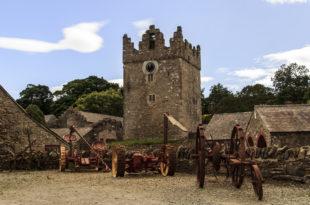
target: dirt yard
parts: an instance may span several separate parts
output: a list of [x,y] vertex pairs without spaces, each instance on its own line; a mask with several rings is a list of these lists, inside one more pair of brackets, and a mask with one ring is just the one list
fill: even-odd
[[246,179],[241,189],[237,189],[232,186],[230,182],[220,183],[221,184],[206,182],[205,189],[200,189],[195,186],[195,175],[177,173],[174,177],[163,177],[158,174],[149,173],[145,174],[133,174],[127,175],[123,178],[112,178],[111,173],[97,173],[93,172],[81,173],[61,173],[57,171],[25,171],[21,172],[0,173],[0,204],[7,205],[15,204],[30,205],[70,205],[117,204],[145,204],[149,205],[170,204],[243,204],[310,204],[310,185],[301,184],[289,182],[268,181],[263,185],[264,191],[264,196],[263,201],[257,201],[255,196],[249,179]]

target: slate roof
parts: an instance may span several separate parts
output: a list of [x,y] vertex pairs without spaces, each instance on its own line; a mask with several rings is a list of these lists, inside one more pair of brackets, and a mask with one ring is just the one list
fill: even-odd
[[[68,134],[70,133],[70,129],[68,128],[51,128],[52,131],[56,133],[60,136],[63,137],[63,136]],[[76,128],[77,130],[80,134],[80,135],[84,136],[94,128],[91,127],[79,127],[81,128]],[[75,134],[77,138],[78,141],[81,138],[76,134]]]
[[254,113],[258,114],[261,118],[267,129],[271,132],[310,132],[310,104],[291,104],[289,105],[259,105],[254,107]]
[[212,118],[209,123],[210,124],[204,125],[205,131],[205,135],[207,139],[211,139],[210,133],[211,134],[213,139],[215,140],[226,139],[230,139],[232,130],[235,125],[238,124],[243,128],[244,132],[246,131],[248,124],[252,114],[252,112],[240,112],[236,113],[228,113],[214,114]]
[[80,111],[75,111],[78,113],[83,116],[86,120],[88,122],[94,123],[98,123],[100,121],[104,119],[112,119],[118,121],[123,122],[123,118],[121,117],[114,116],[102,114],[88,112]]

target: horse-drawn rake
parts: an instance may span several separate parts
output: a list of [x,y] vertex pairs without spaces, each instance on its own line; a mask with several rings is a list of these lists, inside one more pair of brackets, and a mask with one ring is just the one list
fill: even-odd
[[152,152],[151,155],[137,153],[133,154],[132,158],[125,159],[125,147],[121,145],[114,145],[112,152],[112,173],[113,177],[123,177],[125,172],[132,173],[141,172],[142,170],[149,171],[156,171],[160,172],[164,176],[173,176],[175,172],[176,166],[176,151],[174,146],[168,143],[168,120],[174,125],[178,127],[187,133],[187,129],[182,125],[168,113],[164,113],[164,144],[158,156],[156,158]]
[[[211,144],[207,141],[204,135],[204,129],[202,126],[198,126],[197,130],[196,141],[196,148],[195,153],[191,157],[196,158],[197,178],[197,183],[200,188],[204,188],[205,176],[205,168],[211,161],[213,165],[213,170],[216,178],[221,166],[221,162],[226,168],[227,172],[225,182],[228,178],[230,172],[232,176],[232,183],[236,188],[240,188],[243,183],[245,174],[245,169],[247,165],[250,169],[253,188],[258,200],[261,200],[263,196],[263,191],[262,184],[264,180],[257,164],[253,157],[253,153],[250,153],[250,158],[246,160],[245,145],[245,141],[244,134],[242,128],[237,124],[232,131],[230,143],[229,147],[226,147],[225,145],[218,142],[214,142]],[[207,158],[207,162],[205,161]]]

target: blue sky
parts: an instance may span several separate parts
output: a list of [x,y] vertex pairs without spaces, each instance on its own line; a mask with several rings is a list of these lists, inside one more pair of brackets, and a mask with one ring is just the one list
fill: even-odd
[[34,0],[21,1],[13,0],[0,0],[0,83],[14,98],[18,98],[20,93],[29,83],[47,85],[53,91],[71,80],[95,75],[117,82],[121,81],[123,72],[122,67],[122,37],[126,32],[135,43],[136,48],[143,32],[152,23],[163,32],[167,45],[178,25],[182,25],[184,38],[188,39],[192,44],[201,46],[202,75],[202,85],[206,90],[206,95],[213,84],[221,83],[234,92],[240,90],[243,86],[257,83],[261,83],[268,86],[272,85],[270,79],[276,69],[284,63],[296,62],[310,67],[310,0],[169,0],[146,1],[140,0],[117,0],[113,1],[95,0],[84,1],[72,0],[52,0],[48,1]]

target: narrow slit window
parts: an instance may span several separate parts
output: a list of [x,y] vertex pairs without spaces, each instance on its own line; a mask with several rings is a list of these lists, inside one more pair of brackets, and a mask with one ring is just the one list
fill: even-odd
[[155,41],[156,37],[155,39],[155,34],[150,34],[149,39],[149,49],[154,49],[155,47]]
[[155,95],[149,95],[149,100],[150,102],[154,102],[155,100]]
[[148,82],[154,81],[153,80],[153,74],[148,74]]

